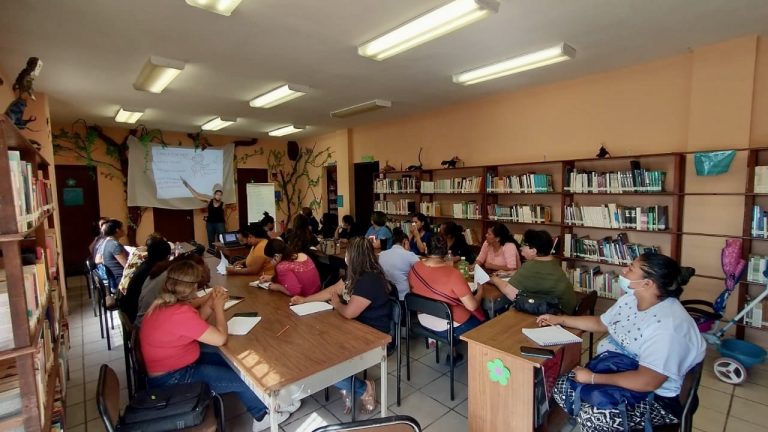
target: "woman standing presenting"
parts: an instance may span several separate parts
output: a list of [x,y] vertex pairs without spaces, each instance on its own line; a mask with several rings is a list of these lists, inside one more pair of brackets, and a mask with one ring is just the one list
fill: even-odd
[[214,186],[215,190],[213,196],[202,194],[196,191],[187,181],[182,178],[181,180],[183,184],[191,193],[193,197],[203,202],[207,203],[207,207],[206,228],[209,248],[213,248],[213,243],[217,240],[218,236],[226,231],[224,209],[224,204],[222,200],[223,192],[218,184]]

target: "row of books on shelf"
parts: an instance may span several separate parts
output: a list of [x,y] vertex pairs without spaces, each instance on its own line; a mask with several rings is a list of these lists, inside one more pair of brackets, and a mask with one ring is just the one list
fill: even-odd
[[754,173],[754,185],[753,189],[754,193],[768,193],[768,166],[756,166]]
[[486,176],[487,193],[535,193],[554,192],[553,185],[552,176],[548,174],[538,173],[528,173],[519,175],[497,176],[489,172]]
[[608,172],[598,172],[567,167],[564,179],[564,191],[574,193],[652,193],[663,192],[666,172],[655,170],[646,170],[641,168],[624,171]]
[[388,214],[403,215],[410,215],[416,212],[416,203],[414,200],[406,199],[399,199],[401,200],[387,201],[374,201],[374,211],[381,211]]
[[54,201],[50,182],[43,179],[42,171],[34,171],[32,163],[21,160],[21,155],[19,151],[9,150],[8,155],[12,190],[17,221],[18,231],[22,232],[30,229],[39,218],[41,213],[51,208]]
[[[760,328],[766,325],[766,323],[764,323],[766,301],[763,301],[756,304],[752,309],[748,310],[743,319],[743,324],[753,327]],[[748,294],[745,300],[745,304],[749,304],[753,300]]]
[[574,258],[600,262],[617,265],[628,265],[636,258],[646,252],[660,252],[660,247],[644,245],[629,242],[627,234],[623,233],[617,234],[614,238],[609,236],[599,239],[592,239],[587,236],[579,237],[570,233],[564,234],[563,251],[563,256],[569,258]]
[[421,181],[421,193],[478,193],[481,191],[482,181],[482,177],[478,176],[471,176],[469,177],[460,177],[449,179],[445,179],[430,181]]
[[747,281],[751,282],[760,283],[768,283],[768,278],[765,277],[763,273],[768,267],[768,256],[764,256],[756,254],[751,254],[749,257],[747,269]]
[[759,238],[768,238],[768,211],[762,207],[758,205],[754,205],[752,211],[751,233],[752,237]]
[[391,179],[387,178],[379,179],[375,179],[374,184],[374,192],[387,194],[398,193],[414,193],[418,192],[420,184],[420,179],[409,176],[404,176],[398,179]]
[[564,212],[565,224],[579,226],[650,231],[664,231],[668,229],[668,206],[658,205],[646,207],[624,206],[613,203],[596,206],[584,206],[575,204],[565,205]]
[[533,223],[550,223],[552,212],[550,206],[535,204],[517,204],[513,205],[489,204],[487,208],[489,219],[504,222]]
[[619,283],[619,274],[615,271],[610,271],[603,273],[599,266],[592,267],[585,265],[570,267],[564,261],[563,269],[573,285],[575,291],[587,293],[597,290],[598,296],[606,298],[617,299],[621,296],[622,292]]

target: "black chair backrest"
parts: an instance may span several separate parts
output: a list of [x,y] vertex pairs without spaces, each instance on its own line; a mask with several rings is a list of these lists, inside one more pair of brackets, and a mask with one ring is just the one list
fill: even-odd
[[596,304],[598,297],[597,291],[593,290],[587,294],[582,297],[576,309],[575,314],[577,316],[594,315],[595,311]]
[[418,432],[422,431],[421,427],[417,420],[409,416],[401,415],[396,415],[380,418],[374,418],[366,420],[356,421],[347,423],[323,426],[313,430],[313,432],[329,432],[352,431],[381,432]]
[[683,407],[683,413],[680,422],[680,431],[687,432],[692,430],[693,416],[697,408],[697,392],[701,379],[703,368],[703,361],[696,365],[687,372],[682,385],[680,395],[680,401]]
[[116,426],[119,420],[120,400],[120,384],[116,372],[106,364],[102,364],[99,372],[99,376],[97,386],[97,407],[102,421],[107,432],[115,432]]
[[453,321],[450,307],[445,303],[441,301],[429,298],[412,293],[407,293],[405,297],[405,303],[407,311],[413,311],[419,313],[423,313],[434,316],[438,318],[443,318],[451,322]]

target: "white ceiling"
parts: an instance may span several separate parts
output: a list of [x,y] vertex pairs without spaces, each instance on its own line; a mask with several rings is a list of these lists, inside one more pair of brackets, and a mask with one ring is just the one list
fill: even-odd
[[[216,116],[239,117],[239,123],[219,131],[223,134],[253,137],[266,137],[266,131],[291,123],[309,125],[308,130],[288,137],[302,138],[339,129],[395,118],[499,92],[571,78],[686,52],[690,48],[749,34],[768,34],[768,0],[503,0],[498,14],[379,63],[357,55],[356,46],[448,0],[244,0],[229,18],[188,6],[183,0],[0,0],[0,68],[11,82],[30,56],[39,56],[45,65],[35,83],[35,89],[48,93],[53,121],[61,123],[81,118],[105,126],[118,125],[112,120],[119,106],[147,110],[140,122],[163,130],[196,131],[202,123]],[[565,41],[577,50],[575,60],[467,87],[452,84],[450,74]],[[133,90],[132,83],[150,54],[186,61],[187,67],[160,96]],[[252,109],[248,100],[286,81],[311,86],[315,92],[271,109]],[[392,100],[393,108],[343,120],[330,118],[328,112],[376,98]]]

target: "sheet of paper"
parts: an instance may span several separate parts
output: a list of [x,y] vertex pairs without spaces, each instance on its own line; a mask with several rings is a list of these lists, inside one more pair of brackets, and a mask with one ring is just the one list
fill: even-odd
[[480,285],[486,283],[491,280],[490,279],[489,275],[484,271],[480,265],[476,264],[475,263],[474,270],[474,283]]
[[474,293],[476,292],[479,285],[475,282],[467,282],[472,292]]
[[230,299],[226,301],[224,306],[224,310],[227,310],[237,304],[243,300],[242,298],[230,298]]
[[264,289],[268,289],[270,282],[261,282],[257,280],[258,281],[253,281],[249,283],[249,286],[254,287],[259,287]]
[[227,273],[227,267],[229,264],[223,253],[224,252],[220,252],[221,260],[217,267],[217,271],[219,274],[226,275]]
[[290,306],[290,309],[295,313],[300,316],[333,309],[333,308],[329,303],[321,302],[309,302],[303,304]]
[[259,323],[262,317],[232,317],[228,322],[228,334],[233,335],[244,335],[249,333],[255,325]]

